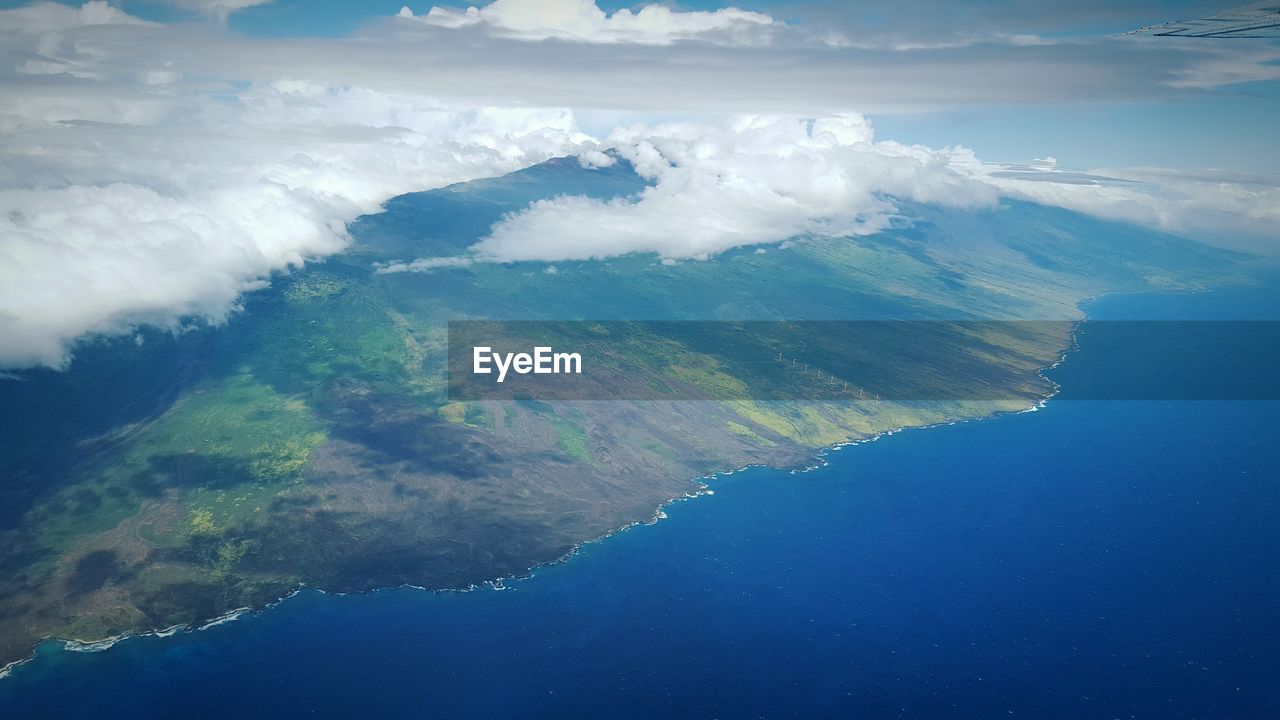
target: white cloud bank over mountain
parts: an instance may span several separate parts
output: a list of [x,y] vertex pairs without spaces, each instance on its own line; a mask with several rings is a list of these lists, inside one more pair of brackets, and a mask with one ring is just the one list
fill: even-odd
[[978,165],[971,172],[1007,196],[1186,235],[1214,244],[1276,256],[1280,251],[1280,176],[1216,171],[1192,171],[1151,168],[1104,168],[1083,172],[1009,170],[1005,165]]
[[634,200],[600,201],[577,197],[560,197],[534,203],[529,209],[500,222],[474,250],[476,257],[488,260],[560,260],[602,258],[634,252],[654,252],[666,258],[706,258],[733,247],[780,241],[797,235],[841,236],[864,235],[885,228],[895,209],[887,196],[965,207],[995,204],[995,189],[949,169],[949,153],[874,141],[870,123],[856,115],[815,120],[755,117],[738,118],[727,127],[679,123],[617,130],[607,143],[633,163],[640,174],[655,183]]
[[[1036,61],[1061,66],[1056,55],[1037,56],[997,79],[959,88],[949,86],[979,75],[941,56],[895,55],[890,65],[869,55],[792,44],[784,35],[736,35],[738,26],[782,33],[778,24],[737,14],[645,10],[603,16],[589,3],[560,4],[569,14],[543,28],[521,24],[515,3],[479,9],[480,21],[452,29],[404,17],[376,23],[351,39],[267,40],[240,37],[212,24],[163,25],[141,21],[97,0],[76,8],[47,2],[0,12],[0,367],[65,366],[79,337],[126,332],[139,322],[173,327],[186,317],[225,318],[241,295],[276,272],[346,247],[345,223],[397,194],[506,173],[555,156],[580,153],[591,162],[607,163],[606,147],[628,158],[655,184],[636,199],[609,203],[576,198],[549,199],[505,220],[463,259],[408,261],[403,270],[455,266],[477,261],[554,260],[650,252],[669,258],[708,257],[732,247],[779,241],[794,235],[867,234],[889,222],[895,197],[967,207],[1014,195],[1172,229],[1193,228],[1204,220],[1271,230],[1280,216],[1274,183],[1221,176],[1198,179],[1149,171],[1136,182],[1074,186],[1055,176],[1008,175],[960,150],[937,150],[876,140],[862,117],[832,111],[854,97],[899,97],[902,87],[931,98],[1016,91],[1034,77]],[[600,143],[578,130],[573,112],[558,105],[670,113],[709,108],[738,119],[625,126]],[[1148,80],[1120,72],[1103,80],[1102,98]],[[744,49],[742,38],[769,43]],[[553,30],[550,43],[530,40]],[[773,118],[739,113],[777,111]]]
[[[243,106],[240,123],[189,128],[55,125],[26,127],[6,133],[0,148],[8,168],[19,162],[24,171],[0,173],[0,365],[64,364],[71,340],[88,333],[122,331],[137,322],[171,324],[187,314],[222,319],[242,292],[256,286],[268,274],[341,249],[348,243],[344,224],[396,194],[504,173],[571,151],[586,138],[575,132],[567,112],[489,108],[469,111],[417,107],[414,128],[385,126],[374,108],[356,107],[349,96],[328,93],[302,98],[278,87],[252,88],[235,100]],[[367,110],[367,126],[306,121],[311,114],[357,114]],[[37,187],[19,187],[34,179]]]
[[[633,198],[603,201],[582,197],[558,197],[540,201],[499,221],[465,258],[428,258],[386,266],[382,272],[428,271],[480,262],[545,261],[600,259],[638,252],[654,253],[665,259],[704,259],[736,247],[775,243],[802,236],[841,237],[871,234],[888,226],[897,214],[897,199],[961,208],[992,207],[1003,197],[1023,199],[1220,242],[1252,238],[1251,249],[1274,252],[1275,227],[1280,223],[1280,177],[1117,169],[1104,174],[1061,171],[1051,161],[1021,168],[981,162],[964,148],[934,149],[876,140],[869,122],[854,114],[811,121],[784,117],[740,117],[724,126],[675,123],[619,129],[602,144],[630,161],[652,185]],[[1271,237],[1273,245],[1259,244],[1259,239]]]

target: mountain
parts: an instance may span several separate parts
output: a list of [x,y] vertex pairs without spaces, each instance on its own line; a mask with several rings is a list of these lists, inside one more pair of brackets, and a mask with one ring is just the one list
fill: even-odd
[[[142,328],[132,337],[85,340],[68,371],[28,370],[0,382],[0,664],[23,658],[44,636],[88,641],[180,625],[197,626],[237,608],[259,608],[303,585],[340,592],[401,585],[456,589],[516,574],[564,557],[582,543],[651,517],[665,501],[701,491],[700,477],[753,464],[800,467],[824,446],[895,430],[1030,408],[1053,390],[1037,373],[1067,351],[1081,300],[1111,291],[1200,288],[1231,281],[1244,257],[1160,233],[1033,204],[1008,201],[993,209],[961,211],[899,201],[896,226],[873,236],[833,239],[798,238],[780,245],[735,250],[704,261],[667,263],[646,254],[591,262],[494,264],[471,261],[467,251],[501,217],[537,199],[567,194],[624,199],[645,186],[627,163],[592,170],[567,157],[503,177],[399,197],[352,225],[350,250],[274,279],[223,326],[194,320],[180,332]],[[1047,321],[1017,332],[944,333],[908,353],[933,368],[965,367],[995,389],[988,398],[803,397],[804,388],[861,386],[898,363],[871,353],[858,371],[839,364],[847,349],[812,333],[784,348],[770,338],[682,333],[680,324],[612,324],[614,381],[645,387],[668,381],[694,395],[656,400],[587,400],[513,399],[461,401],[447,393],[445,370],[448,320],[621,321],[773,321]],[[423,272],[384,272],[418,258],[458,257]],[[777,366],[753,366],[742,358],[763,348],[783,358]],[[805,373],[788,373],[784,354],[805,347]],[[760,399],[764,387],[797,392],[795,399]]]

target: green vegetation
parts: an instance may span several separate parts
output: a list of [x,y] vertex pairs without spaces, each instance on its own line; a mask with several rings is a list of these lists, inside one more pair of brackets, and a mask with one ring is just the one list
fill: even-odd
[[288,302],[298,304],[325,300],[337,295],[347,288],[347,284],[332,275],[320,272],[312,272],[301,274],[288,283],[282,294]]
[[587,432],[577,425],[565,419],[557,418],[554,423],[557,436],[557,448],[570,458],[586,462],[592,462],[588,446]]
[[[77,539],[110,530],[151,502],[163,501],[163,491],[184,499],[190,511],[189,531],[198,534],[215,534],[223,528],[245,522],[287,488],[302,483],[310,452],[327,438],[322,426],[301,400],[285,398],[248,376],[238,375],[191,390],[158,419],[133,431],[125,445],[97,466],[84,469],[76,481],[33,512],[41,521],[35,525],[40,545],[57,550],[69,549]],[[157,541],[163,533],[151,526],[150,537]]]
[[745,437],[759,445],[767,447],[777,445],[773,441],[763,437],[743,424],[733,421],[727,421],[727,428],[736,435]]
[[465,402],[451,402],[440,406],[437,410],[439,416],[451,423],[460,424],[464,424],[466,420],[467,407]]
[[236,566],[244,557],[253,544],[251,540],[228,541],[218,546],[214,560],[211,565],[211,575],[219,582],[227,582]]

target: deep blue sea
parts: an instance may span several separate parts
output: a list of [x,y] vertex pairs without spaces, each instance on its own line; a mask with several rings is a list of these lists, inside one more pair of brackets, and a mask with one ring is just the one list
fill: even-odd
[[[47,642],[36,659],[0,682],[0,718],[503,718],[820,718],[1278,718],[1280,707],[1280,402],[1054,400],[1038,412],[907,432],[831,453],[823,469],[797,474],[757,468],[714,481],[715,495],[675,504],[662,522],[625,531],[505,589],[436,594],[406,589],[339,598],[304,591],[268,612],[199,632],[123,641],[104,653],[73,653]],[[1266,289],[1224,290],[1204,294],[1108,297],[1088,307],[1094,317],[1280,319],[1280,283]],[[1053,375],[1069,390],[1111,364],[1133,361],[1084,334],[1080,348]]]

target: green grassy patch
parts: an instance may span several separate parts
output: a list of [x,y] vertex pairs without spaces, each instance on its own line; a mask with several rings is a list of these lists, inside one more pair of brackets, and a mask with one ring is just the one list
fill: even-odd
[[324,300],[339,294],[348,287],[346,283],[329,274],[316,272],[310,272],[298,276],[283,292],[284,297],[290,304],[301,304]]
[[554,423],[557,434],[557,446],[559,450],[569,457],[579,460],[590,462],[591,460],[587,442],[587,434],[585,430],[573,423],[563,419],[557,418]]
[[[261,512],[275,496],[302,482],[311,452],[327,438],[324,428],[302,401],[282,396],[247,376],[236,376],[198,388],[178,400],[163,416],[133,433],[126,448],[85,474],[37,510],[40,545],[64,551],[80,537],[106,531],[138,512],[145,502],[175,492],[189,508],[189,517],[181,532],[185,535],[218,533]],[[161,540],[155,527],[146,528],[152,539]]]
[[732,421],[727,422],[728,429],[735,434],[745,437],[762,446],[775,446],[776,443],[760,435],[743,424]]

